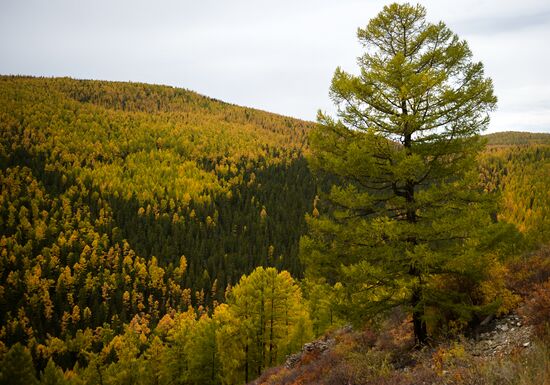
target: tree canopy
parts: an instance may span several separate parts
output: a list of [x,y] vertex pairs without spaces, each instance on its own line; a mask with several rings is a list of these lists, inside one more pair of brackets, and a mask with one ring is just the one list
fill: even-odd
[[490,204],[482,193],[475,172],[476,157],[484,145],[478,134],[488,126],[489,112],[497,106],[491,79],[485,77],[482,63],[474,61],[467,43],[455,34],[442,22],[434,24],[427,21],[425,7],[406,4],[390,4],[357,33],[365,53],[358,58],[359,72],[352,75],[337,67],[331,85],[330,94],[337,107],[337,120],[320,112],[318,116],[319,126],[310,136],[312,168],[334,181],[321,216],[308,218],[311,233],[302,239],[302,256],[310,276],[323,277],[330,282],[342,281],[350,312],[361,317],[398,305],[407,305],[412,313],[415,336],[420,344],[428,339],[427,320],[434,324],[450,319],[457,323],[466,323],[484,307],[475,297],[474,289],[486,271],[490,253],[482,248],[489,243],[487,229],[492,223],[489,214]]

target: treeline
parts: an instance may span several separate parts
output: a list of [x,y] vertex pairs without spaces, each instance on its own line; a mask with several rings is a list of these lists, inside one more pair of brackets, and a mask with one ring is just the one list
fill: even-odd
[[486,135],[488,142],[488,146],[514,146],[537,145],[550,145],[550,134],[546,133],[532,133],[526,132],[509,131],[505,132],[500,132]]

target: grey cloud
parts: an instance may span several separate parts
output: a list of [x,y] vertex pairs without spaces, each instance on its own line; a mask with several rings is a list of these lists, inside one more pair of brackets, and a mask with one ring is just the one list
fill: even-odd
[[537,28],[541,26],[550,26],[550,8],[536,13],[515,15],[499,16],[467,19],[461,22],[460,29],[464,32],[469,34],[488,35],[504,33],[512,33],[527,29]]

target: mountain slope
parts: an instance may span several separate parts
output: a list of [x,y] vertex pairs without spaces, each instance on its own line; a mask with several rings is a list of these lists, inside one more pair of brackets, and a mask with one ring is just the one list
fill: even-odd
[[0,206],[2,254],[0,258],[2,289],[0,293],[0,325],[12,325],[2,332],[2,339],[9,344],[31,340],[43,341],[47,334],[61,335],[108,322],[120,325],[142,311],[150,315],[152,324],[171,310],[184,310],[191,306],[211,309],[214,303],[224,301],[224,289],[257,266],[275,266],[298,275],[302,272],[297,257],[299,236],[305,231],[304,213],[311,210],[315,187],[303,156],[307,132],[312,123],[221,102],[186,90],[146,84],[0,76],[0,156],[2,195]]
[[495,192],[501,194],[499,213],[499,219],[515,224],[524,235],[531,246],[535,246],[550,241],[550,187],[550,134],[539,134],[520,132],[505,132],[487,135],[489,145],[480,158],[480,172],[486,191]]
[[488,146],[506,146],[529,145],[550,145],[550,133],[532,133],[526,132],[509,131],[505,132],[501,132],[489,134],[485,135],[488,141]]

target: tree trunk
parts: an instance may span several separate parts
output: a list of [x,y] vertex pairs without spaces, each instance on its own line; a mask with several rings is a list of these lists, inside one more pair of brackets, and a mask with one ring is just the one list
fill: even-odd
[[270,319],[270,325],[269,346],[269,366],[273,366],[273,356],[274,340],[273,342],[274,334],[274,312],[275,290],[275,282],[272,282],[271,295],[271,307],[270,312],[271,310]]
[[249,374],[248,376],[249,368],[249,349],[248,342],[245,346],[245,383],[248,383],[249,381]]
[[421,289],[419,286],[413,290],[413,294],[411,300],[411,304],[413,307],[413,326],[416,345],[419,347],[425,345],[427,341],[427,329],[426,324],[424,320],[424,310],[423,306],[419,306],[422,298]]
[[259,359],[257,370],[258,377],[260,376],[263,368],[266,361],[266,343],[265,338],[266,331],[265,308],[265,303],[264,288],[262,287],[260,294],[260,333],[259,337],[258,346],[261,352]]
[[[424,320],[424,309],[421,305],[422,298],[421,273],[416,266],[411,265],[409,274],[415,277],[418,281],[414,288],[411,299],[413,323],[413,327],[416,345],[419,347],[426,344],[428,335],[426,324]],[[406,181],[405,190],[405,198],[407,202],[406,215],[407,222],[415,224],[417,221],[415,202],[415,181],[410,179]],[[404,146],[407,152],[407,156],[411,156],[412,138],[412,134],[406,125],[404,134]],[[402,115],[408,115],[406,102],[402,100]],[[413,245],[417,245],[417,240],[415,236],[408,238],[408,242]]]

